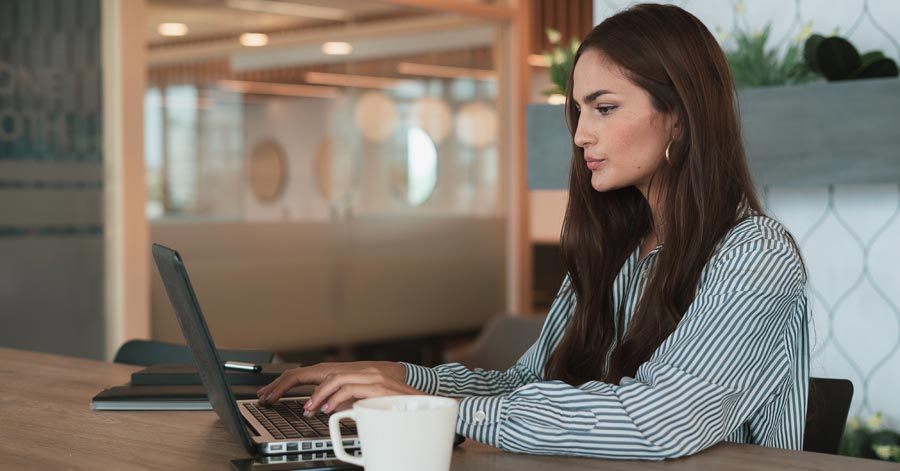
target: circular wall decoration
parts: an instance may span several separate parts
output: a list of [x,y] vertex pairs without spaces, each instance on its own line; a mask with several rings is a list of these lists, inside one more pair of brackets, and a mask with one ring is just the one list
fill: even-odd
[[283,149],[274,139],[267,139],[259,142],[254,146],[249,158],[248,180],[251,192],[260,202],[273,202],[280,197],[287,183],[287,158]]
[[387,153],[389,159],[388,176],[388,186],[391,193],[412,207],[420,206],[431,197],[437,184],[438,172],[437,150],[429,135],[424,130],[414,127],[407,130],[407,144],[405,153],[398,149]]
[[471,147],[478,149],[482,148],[495,142],[497,138],[497,116],[493,107],[486,103],[478,101],[464,104],[458,112],[456,118],[456,129],[457,137],[465,144]]
[[356,105],[354,113],[354,123],[362,135],[368,140],[376,142],[382,142],[389,138],[397,128],[399,115],[395,103],[388,97],[382,93],[376,92],[367,92],[360,97]]
[[414,102],[410,109],[410,127],[422,129],[431,139],[435,144],[439,144],[446,139],[450,132],[452,124],[452,114],[450,108],[444,100],[430,97],[425,97]]

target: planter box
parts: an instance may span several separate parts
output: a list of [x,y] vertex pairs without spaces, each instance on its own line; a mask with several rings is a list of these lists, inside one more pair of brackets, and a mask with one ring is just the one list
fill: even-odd
[[[750,169],[757,186],[780,185],[810,185],[860,183],[900,183],[900,79],[892,78],[747,89],[739,93],[743,133]],[[529,105],[527,112],[527,131],[528,181],[529,189],[566,189],[571,155],[571,139],[565,124],[563,105]]]

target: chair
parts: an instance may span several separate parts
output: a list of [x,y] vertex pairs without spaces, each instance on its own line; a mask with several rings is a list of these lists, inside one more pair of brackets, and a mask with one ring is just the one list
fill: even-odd
[[501,314],[491,318],[476,338],[469,344],[445,351],[442,358],[446,362],[458,362],[471,369],[477,368],[500,371],[505,370],[514,365],[517,361],[537,339],[547,316],[517,316],[505,314]]
[[803,446],[803,450],[807,451],[831,454],[838,454],[853,394],[853,385],[849,380],[843,379],[810,378],[810,383],[808,399],[807,420]]
[[[189,347],[184,345],[155,341],[134,339],[126,342],[118,350],[113,361],[117,363],[145,366],[162,363],[195,364]],[[257,364],[264,363],[279,363],[281,359],[273,352],[258,350],[227,350],[219,349],[218,351],[221,361],[237,361]]]

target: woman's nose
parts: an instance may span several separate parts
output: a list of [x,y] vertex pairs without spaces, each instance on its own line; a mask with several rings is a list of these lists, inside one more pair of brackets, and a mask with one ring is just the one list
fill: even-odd
[[583,130],[580,125],[576,130],[573,140],[575,145],[582,148],[585,148],[590,145],[593,141],[590,135]]

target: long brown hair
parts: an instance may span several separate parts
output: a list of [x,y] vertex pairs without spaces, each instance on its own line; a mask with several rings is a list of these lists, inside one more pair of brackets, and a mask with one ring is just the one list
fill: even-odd
[[[597,50],[621,69],[631,81],[648,92],[656,110],[677,118],[679,130],[670,152],[671,165],[663,162],[652,180],[666,183],[659,195],[663,200],[662,224],[657,235],[664,244],[625,336],[623,315],[613,304],[612,283],[626,260],[653,227],[648,201],[635,186],[606,192],[595,191],[590,182],[591,174],[584,162],[584,149],[574,145],[570,172],[568,205],[561,237],[561,250],[577,303],[566,333],[546,364],[547,377],[576,385],[595,379],[616,385],[625,376],[635,376],[637,369],[674,330],[694,298],[700,274],[718,242],[738,221],[738,211],[742,204],[762,214],[745,159],[732,78],[724,54],[711,33],[696,17],[676,6],[641,3],[608,18],[587,34],[576,55],[575,64],[586,50]],[[567,124],[574,137],[578,121],[570,74],[566,110]]]

